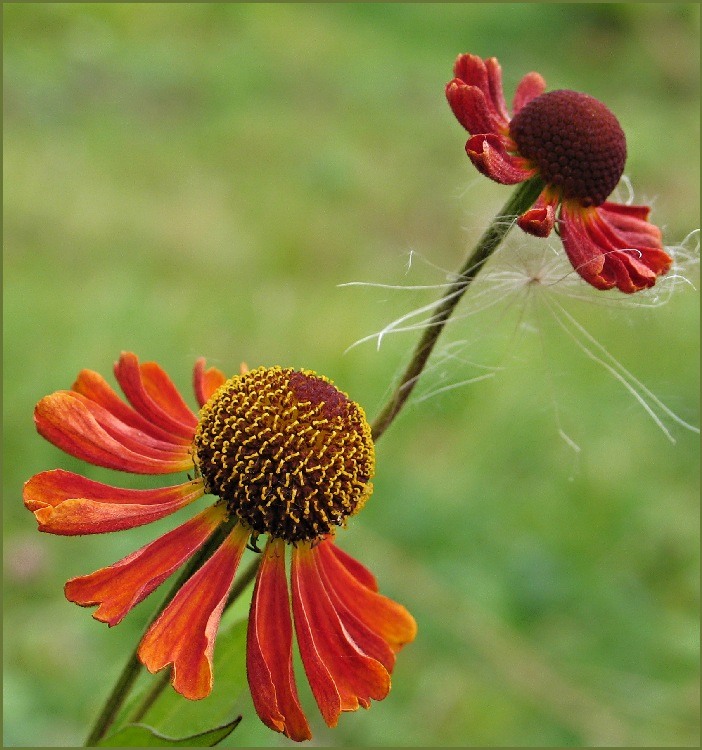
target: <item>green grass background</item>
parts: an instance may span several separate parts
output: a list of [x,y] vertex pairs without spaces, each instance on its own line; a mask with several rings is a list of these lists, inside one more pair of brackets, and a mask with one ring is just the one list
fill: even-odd
[[[200,354],[229,373],[248,363],[312,368],[332,378],[374,416],[410,353],[415,332],[345,349],[436,294],[336,286],[358,280],[397,284],[441,284],[511,190],[478,177],[463,153],[465,135],[445,103],[443,90],[458,52],[500,58],[508,100],[522,74],[538,69],[551,87],[585,90],[610,105],[628,134],[628,174],[638,201],[651,201],[668,245],[678,245],[699,223],[699,6],[695,4],[4,4],[4,9],[5,140],[4,370],[5,746],[79,745],[155,604],[146,600],[118,628],[108,629],[62,597],[63,581],[112,563],[175,523],[98,537],[62,538],[39,534],[21,499],[21,484],[35,472],[60,466],[128,486],[146,486],[151,478],[116,477],[65,456],[34,433],[31,409],[43,395],[68,386],[84,366],[107,374],[122,349],[161,363],[188,395],[192,362]],[[325,728],[307,692],[304,698],[318,746],[475,746],[698,745],[698,436],[667,420],[677,444],[670,443],[621,384],[589,359],[549,315],[545,296],[495,290],[498,305],[473,316],[469,293],[415,399],[379,443],[375,495],[339,542],[373,569],[384,592],[409,606],[419,623],[419,638],[399,656],[391,696],[368,711],[343,716],[336,731]],[[664,305],[620,303],[614,294],[559,299],[590,333],[682,418],[697,424],[699,370],[697,273],[684,261],[681,269],[694,284],[660,284]],[[263,746],[292,744],[260,725],[245,697],[236,702],[245,717],[229,744]],[[560,245],[515,234],[495,262],[509,269],[530,253]],[[483,373],[500,366],[488,380],[423,396]],[[580,446],[576,453],[559,434],[559,427]]]

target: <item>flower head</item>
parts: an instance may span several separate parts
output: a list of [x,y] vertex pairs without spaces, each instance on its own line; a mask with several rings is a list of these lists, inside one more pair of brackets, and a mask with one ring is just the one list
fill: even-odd
[[546,85],[539,73],[526,74],[516,88],[511,119],[503,95],[501,69],[495,57],[484,60],[469,53],[458,56],[454,68],[454,78],[446,85],[446,96],[455,116],[471,136],[466,143],[466,153],[481,173],[502,184],[515,184],[537,176],[543,181],[544,187],[534,206],[519,217],[517,223],[525,232],[545,238],[556,225],[573,267],[588,283],[599,289],[617,288],[628,294],[653,286],[658,276],[669,271],[672,261],[663,248],[660,229],[647,221],[650,210],[647,206],[625,205],[606,201],[622,177],[626,158],[626,138],[617,119],[605,105],[587,94],[566,90],[544,92]]
[[[396,653],[416,635],[416,623],[402,606],[379,594],[375,579],[368,570],[334,544],[334,531],[362,508],[371,492],[375,450],[363,410],[328,380],[310,371],[263,367],[228,378],[199,359],[194,368],[194,390],[201,409],[198,417],[191,411],[165,372],[156,363],[139,363],[135,355],[124,352],[115,366],[115,375],[129,403],[124,402],[99,374],[83,369],[71,390],[56,392],[38,402],[34,418],[39,434],[68,453],[97,466],[150,475],[194,470],[194,479],[162,489],[134,490],[109,486],[60,469],[38,473],[24,485],[24,503],[35,515],[41,531],[68,536],[128,529],[165,517],[208,493],[217,496],[216,502],[181,525],[109,567],[66,582],[65,597],[82,606],[100,605],[92,616],[113,626],[190,558],[220,529],[228,531],[222,543],[186,582],[147,631],[137,653],[152,673],[172,664],[172,684],[179,693],[192,700],[206,697],[213,687],[212,658],[217,630],[241,556],[262,534],[267,537],[254,588],[247,634],[247,675],[257,713],[265,724],[295,740],[310,739],[311,732],[297,695],[292,663],[293,626],[311,689],[328,726],[335,726],[341,714],[387,696]],[[287,546],[292,547],[289,590],[286,559]]]

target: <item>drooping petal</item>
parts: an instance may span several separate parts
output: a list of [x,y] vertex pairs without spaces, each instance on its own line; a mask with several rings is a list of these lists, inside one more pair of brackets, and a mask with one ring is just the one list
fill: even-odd
[[605,203],[597,208],[597,215],[610,241],[624,250],[634,251],[628,254],[635,263],[653,272],[656,276],[666,274],[672,266],[672,258],[664,251],[660,228],[646,220],[651,208],[644,206],[630,206],[612,203]]
[[395,653],[388,643],[361,618],[355,603],[348,607],[337,588],[337,583],[328,574],[320,559],[318,566],[325,590],[344,629],[357,648],[365,654],[383,665],[388,673],[392,672],[395,662]]
[[365,654],[358,648],[344,628],[326,591],[318,569],[316,549],[302,543],[292,550],[292,591],[295,628],[303,664],[314,695],[326,723],[331,727],[336,725],[341,711],[355,711],[360,706],[369,707],[371,699],[382,700],[388,693],[390,686],[389,673],[381,663]]
[[[654,286],[658,276],[669,271],[672,260],[660,246],[660,241],[653,232],[644,230],[635,220],[641,216],[640,206],[631,212],[611,210],[611,204],[602,212],[601,207],[583,208],[568,201],[563,201],[559,222],[561,236],[565,250],[575,270],[592,286],[604,290],[615,286],[622,292],[631,293]],[[635,245],[642,236],[651,245]],[[634,224],[636,229],[628,228]],[[616,228],[623,225],[624,229]]]
[[660,228],[649,221],[650,207],[643,205],[628,205],[609,202],[605,202],[597,208],[601,218],[609,224],[630,247],[644,247],[663,250],[662,235]]
[[285,543],[281,540],[274,540],[267,543],[258,573],[252,599],[247,635],[247,674],[252,697],[257,714],[268,727],[296,741],[311,740],[311,731],[299,702],[293,673],[292,654],[292,625],[286,575],[285,556]]
[[547,237],[555,226],[557,205],[559,200],[558,195],[547,187],[541,194],[532,208],[522,214],[517,220],[517,224],[523,231],[538,237]]
[[467,141],[465,148],[469,157],[478,170],[486,176],[501,184],[516,184],[524,181],[535,175],[538,171],[536,167],[530,167],[524,158],[508,154],[507,147],[510,143],[509,139],[502,136],[489,134],[485,135],[475,135]]
[[202,357],[195,362],[193,377],[193,385],[197,401],[200,407],[204,405],[218,388],[226,382],[226,376],[218,369],[213,367],[205,370],[206,359]]
[[190,700],[202,699],[211,692],[213,682],[212,657],[217,630],[230,587],[250,532],[239,523],[218,549],[186,583],[146,633],[138,649],[138,657],[151,673],[156,672],[172,663],[173,669],[171,682],[175,690]]
[[[327,583],[327,589],[333,588],[339,598],[349,610],[370,629],[384,640],[394,652],[398,652],[404,645],[413,641],[416,636],[417,628],[415,620],[405,607],[378,593],[375,587],[370,587],[364,584],[355,573],[354,567],[361,565],[347,554],[339,555],[340,549],[330,541],[321,542],[315,549],[318,557],[318,564]],[[354,566],[347,565],[347,560],[353,560]]]
[[523,77],[517,87],[513,100],[513,116],[517,114],[523,107],[535,98],[544,93],[546,87],[546,83],[542,76],[535,72],[530,72]]
[[34,418],[38,432],[53,444],[71,455],[98,466],[142,474],[160,474],[185,471],[193,467],[192,458],[185,447],[163,444],[158,448],[154,447],[154,439],[123,423],[98,404],[73,391],[60,391],[43,398],[35,408]]
[[106,623],[111,627],[119,623],[130,610],[145,598],[198,550],[211,534],[227,518],[224,506],[216,505],[208,508],[185,523],[116,563],[91,574],[71,579],[65,584],[64,591],[68,600],[85,607],[100,605],[93,615],[95,619]]
[[197,418],[185,403],[171,380],[158,364],[150,361],[140,365],[136,356],[128,352],[123,352],[115,366],[115,375],[128,400],[139,413],[166,431],[191,439],[197,426]]
[[94,481],[68,471],[57,469],[37,474],[25,483],[23,493],[25,506],[33,512],[38,522],[40,531],[62,535],[79,535],[118,531],[146,524],[171,514],[203,495],[204,491],[202,480],[198,479],[176,486],[156,489],[138,490],[117,488]]
[[328,554],[332,554],[336,557],[338,561],[359,583],[373,591],[378,592],[379,588],[375,577],[370,570],[349,554],[333,543],[333,537],[327,537],[328,542],[326,552]]
[[180,445],[190,445],[190,438],[182,437],[162,429],[144,417],[124,402],[99,373],[89,370],[82,370],[72,387],[73,391],[78,392],[101,406],[125,424],[135,428],[163,442],[172,443]]

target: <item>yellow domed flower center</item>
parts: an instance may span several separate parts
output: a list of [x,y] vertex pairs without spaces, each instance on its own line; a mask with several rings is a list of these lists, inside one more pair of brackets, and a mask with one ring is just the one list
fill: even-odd
[[559,189],[564,199],[576,199],[584,206],[599,205],[604,202],[615,188],[623,172],[626,159],[626,139],[618,120],[606,106],[589,95],[567,90],[556,90],[534,98],[515,115],[510,124],[510,134],[518,149],[519,154],[535,163],[544,182]]
[[219,388],[201,410],[193,445],[195,463],[202,476],[207,493],[219,496],[229,510],[257,534],[266,533],[289,542],[313,540],[332,531],[333,527],[345,524],[347,518],[360,510],[372,492],[370,481],[374,472],[374,449],[370,429],[362,409],[326,379],[310,371],[261,367],[230,379]]

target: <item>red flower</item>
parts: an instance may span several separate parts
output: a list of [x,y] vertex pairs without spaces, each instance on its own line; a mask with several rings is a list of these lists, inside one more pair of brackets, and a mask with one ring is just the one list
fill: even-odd
[[672,261],[663,248],[660,229],[648,221],[649,207],[606,202],[622,175],[626,158],[625,136],[616,118],[602,103],[585,94],[564,90],[544,93],[546,85],[540,74],[532,72],[523,77],[516,90],[511,120],[503,96],[501,68],[496,58],[483,59],[464,53],[454,63],[454,78],[446,85],[446,96],[455,116],[471,136],[466,144],[466,153],[481,173],[502,184],[516,184],[538,175],[546,185],[534,206],[516,220],[524,232],[546,238],[556,224],[567,254],[575,270],[589,283],[600,290],[617,287],[623,292],[631,293],[654,286],[657,276],[668,272]]
[[[292,665],[293,621],[305,671],[326,724],[335,726],[342,711],[351,711],[387,696],[396,653],[416,636],[416,623],[402,606],[379,594],[373,574],[334,544],[334,529],[359,510],[373,491],[374,448],[363,410],[325,378],[308,371],[263,367],[226,380],[222,373],[198,360],[194,370],[194,390],[201,409],[198,417],[190,410],[165,372],[155,363],[140,364],[134,354],[122,353],[114,373],[130,404],[125,403],[99,374],[84,369],[71,389],[46,396],[35,408],[35,423],[40,434],[67,453],[96,465],[133,473],[160,474],[194,470],[196,478],[164,489],[135,490],[112,487],[60,469],[38,473],[24,485],[24,503],[37,519],[40,531],[69,535],[117,531],[145,524],[170,514],[209,492],[219,500],[186,522],[109,567],[66,582],[65,597],[82,606],[100,605],[92,616],[113,626],[190,558],[223,523],[234,525],[222,544],[187,581],[149,629],[137,650],[140,659],[152,673],[172,664],[172,685],[190,700],[205,698],[213,688],[212,657],[218,625],[244,548],[265,533],[268,537],[254,587],[247,636],[247,673],[256,711],[265,724],[299,742],[312,736],[298,699]],[[291,545],[292,619],[286,570],[286,546]]]

